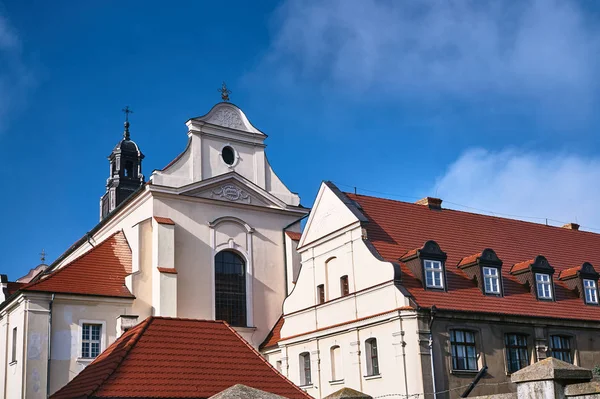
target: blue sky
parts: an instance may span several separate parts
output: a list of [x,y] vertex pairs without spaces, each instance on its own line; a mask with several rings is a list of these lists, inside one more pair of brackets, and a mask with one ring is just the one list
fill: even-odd
[[439,195],[450,207],[519,216],[554,224],[575,221],[589,229],[600,228],[600,215],[596,204],[600,191],[599,78],[600,44],[598,11],[588,2],[544,0],[510,1],[403,2],[382,0],[178,2],[170,4],[150,1],[34,2],[30,0],[0,0],[0,156],[3,162],[2,227],[0,231],[0,270],[14,280],[39,262],[39,253],[44,247],[50,262],[98,222],[98,203],[109,171],[106,157],[121,136],[124,105],[132,106],[131,135],[145,153],[144,174],[163,167],[186,146],[185,120],[206,113],[220,99],[216,90],[224,79],[232,90],[231,100],[245,111],[253,124],[269,135],[267,153],[276,172],[310,207],[321,180],[334,180],[342,189],[412,201],[426,195]]

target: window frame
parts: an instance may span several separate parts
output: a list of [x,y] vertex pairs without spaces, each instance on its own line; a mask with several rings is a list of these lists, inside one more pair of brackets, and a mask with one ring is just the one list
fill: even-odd
[[299,354],[299,360],[300,382],[300,387],[307,386],[312,386],[312,373],[311,360],[311,356],[310,352],[306,351]]
[[83,331],[84,325],[89,324],[96,325],[100,325],[100,336],[99,355],[106,349],[106,321],[102,320],[80,319],[78,323],[78,355],[77,362],[89,362],[93,361],[97,357],[83,357],[83,353],[82,349],[83,343]]
[[[511,374],[531,364],[531,358],[529,348],[529,335],[521,332],[506,332],[504,335],[504,341],[505,357],[507,374]],[[517,344],[512,344],[508,341],[509,336],[513,336],[524,339],[524,345],[517,342]],[[511,357],[511,349],[516,350],[519,358],[512,361]],[[519,362],[520,367],[516,369],[512,369],[511,365],[515,360]],[[520,358],[524,352],[525,358],[525,362]],[[519,351],[524,351],[522,353]]]
[[340,345],[335,345],[331,346],[330,351],[331,380],[328,382],[332,383],[344,381],[343,370],[343,364],[342,353]]
[[317,299],[317,305],[319,305],[325,303],[325,285],[323,284],[319,284],[316,288],[317,292],[317,296],[316,301]]
[[[534,272],[534,276],[536,295],[537,299],[541,300],[552,301],[554,300],[554,293],[553,280],[551,274],[539,272]],[[543,286],[548,286],[549,290],[549,296],[540,296],[540,292],[539,288],[540,284],[545,285]],[[542,277],[543,276],[547,277],[548,281],[539,281],[538,276]],[[541,291],[544,293],[544,290]]]
[[[454,372],[463,372],[470,373],[479,371],[479,353],[477,345],[477,337],[478,331],[466,328],[462,328],[453,328],[449,330],[450,358],[451,370]],[[473,357],[469,357],[468,352],[468,348],[473,348],[474,355],[474,368],[469,368],[469,359]],[[458,357],[458,348],[459,346],[464,348],[465,357]],[[463,341],[456,341],[456,335],[457,331],[463,334]],[[458,359],[462,359],[465,363],[465,368],[458,368]],[[466,334],[471,334],[473,338],[473,342],[468,342],[466,339]],[[457,349],[455,352],[455,346]]]
[[349,287],[349,280],[348,275],[345,275],[340,277],[340,296],[343,297],[347,296],[350,294]]
[[[499,267],[489,266],[482,266],[481,271],[483,283],[483,291],[485,295],[502,296],[502,288],[501,273]],[[496,280],[497,291],[488,291],[487,286],[487,282],[488,278],[493,281]],[[492,270],[496,273],[494,275],[490,274],[485,275],[487,270]]]
[[[596,280],[587,278],[583,278],[582,284],[584,293],[584,299],[586,304],[593,305],[599,305],[598,285]],[[594,297],[595,301],[589,301],[588,298],[588,292],[593,292]],[[590,282],[594,285],[591,287],[586,286],[587,281],[588,282]]]
[[365,377],[377,376],[381,375],[381,371],[379,363],[379,354],[377,338],[375,337],[371,337],[365,340],[365,355],[366,359],[365,363],[366,367],[366,373]]
[[18,348],[17,344],[18,336],[18,326],[16,326],[12,328],[11,354],[11,360],[9,364],[16,364],[17,362],[17,356]]
[[[443,261],[435,259],[423,259],[423,271],[426,289],[441,290],[446,290],[445,273],[445,266]],[[435,278],[434,274],[439,273],[440,279],[440,284],[435,286]],[[429,284],[428,278],[427,274],[430,270],[432,274],[432,285]],[[431,265],[437,264],[441,267],[438,268],[428,267],[428,263],[433,264]]]
[[[214,304],[215,320],[224,320],[233,327],[249,327],[249,311],[248,306],[249,302],[248,265],[247,258],[239,252],[229,248],[225,248],[216,252],[213,258],[214,288]],[[218,276],[222,274],[226,275],[227,273],[217,273],[217,268],[220,264],[217,259],[221,254],[229,253],[233,255],[237,260],[241,261],[243,274],[238,282],[243,282],[243,293],[232,290],[228,292],[218,289]],[[223,315],[223,311],[220,311],[218,295],[222,295],[221,302],[228,295],[243,301],[243,306],[236,310],[242,310],[244,314],[232,315],[236,309],[230,308],[230,315],[229,320]],[[222,262],[224,266],[227,262],[224,260]],[[227,284],[224,280],[221,284]]]
[[[549,335],[549,349],[551,357],[567,362],[571,364],[575,364],[575,352],[573,343],[574,337],[570,335],[557,333]],[[561,347],[565,341],[568,345],[567,349],[563,347],[558,348],[554,345],[555,343],[554,338],[558,338]],[[564,354],[568,354],[569,360],[564,360]],[[558,357],[554,354],[560,354]]]

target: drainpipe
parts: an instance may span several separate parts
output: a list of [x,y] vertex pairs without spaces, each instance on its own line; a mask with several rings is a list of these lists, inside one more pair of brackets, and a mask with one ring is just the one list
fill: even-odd
[[316,341],[317,349],[317,364],[318,378],[318,382],[319,386],[317,388],[319,391],[319,398],[322,398],[322,394],[321,377],[321,373],[320,358],[321,356],[319,344],[319,340],[317,337]]
[[405,332],[403,328],[403,323],[402,316],[400,316],[399,320],[400,324],[401,342],[402,353],[403,363],[404,385],[405,389],[405,395],[408,399],[409,395],[408,394],[408,389],[407,372],[406,353],[405,349],[406,343],[404,338],[405,334]]
[[431,367],[432,380],[433,396],[434,399],[437,399],[437,392],[435,374],[434,360],[433,345],[433,336],[432,327],[437,309],[435,305],[432,305],[430,312],[429,331],[429,347]]
[[363,377],[362,373],[363,373],[361,360],[362,356],[361,349],[361,344],[359,330],[360,329],[356,328],[356,332],[358,360],[358,368],[360,387],[360,391],[363,392]]
[[50,377],[51,355],[51,344],[52,322],[52,311],[53,303],[55,298],[55,294],[53,292],[51,299],[49,303],[49,309],[48,330],[47,353],[48,353],[47,370],[46,393],[48,399],[50,396]]

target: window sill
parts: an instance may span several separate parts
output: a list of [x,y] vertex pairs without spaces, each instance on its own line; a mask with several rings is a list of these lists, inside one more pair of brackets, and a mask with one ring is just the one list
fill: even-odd
[[335,380],[329,381],[329,384],[332,385],[337,385],[344,384],[345,380],[343,379],[338,379],[340,380]]
[[472,376],[477,374],[480,371],[478,370],[453,370],[452,369],[451,374],[456,375]]
[[304,390],[311,389],[313,388],[313,384],[309,384],[307,385],[300,385],[299,388]]
[[78,357],[76,360],[77,363],[83,363],[88,364],[95,360],[95,358],[84,358]]
[[234,330],[240,333],[252,333],[256,331],[258,329],[255,327],[241,327],[231,326]]
[[381,374],[376,374],[374,375],[368,375],[364,376],[364,379],[367,380],[379,379],[383,377],[382,376]]

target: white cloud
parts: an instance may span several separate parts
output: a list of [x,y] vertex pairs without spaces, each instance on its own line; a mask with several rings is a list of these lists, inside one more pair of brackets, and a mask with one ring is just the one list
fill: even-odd
[[[545,218],[549,218],[549,224],[558,225],[570,222],[576,222],[582,225],[582,229],[600,229],[600,213],[598,207],[598,200],[600,193],[600,160],[560,154],[556,155],[527,153],[510,150],[491,152],[481,149],[474,149],[466,152],[448,168],[432,190],[448,203],[448,207],[483,213],[477,210],[489,210],[500,216],[509,215],[521,219],[525,216],[534,217],[527,220],[545,224]],[[475,210],[456,205],[458,204],[479,209]]]
[[22,45],[17,33],[11,25],[7,17],[3,16],[0,8],[0,133],[5,129],[13,112],[17,110],[23,105],[27,93],[33,83],[33,78],[30,69],[26,66],[22,52]]
[[556,105],[590,109],[597,87],[595,76],[600,62],[599,24],[575,1],[541,0],[490,2],[459,0],[453,1],[319,0],[311,1],[287,0],[275,15],[275,28],[272,46],[261,68],[278,71],[279,77],[293,83],[308,80],[355,93],[368,91],[422,98],[436,98],[443,94],[468,99],[475,99],[492,95],[523,98]]

